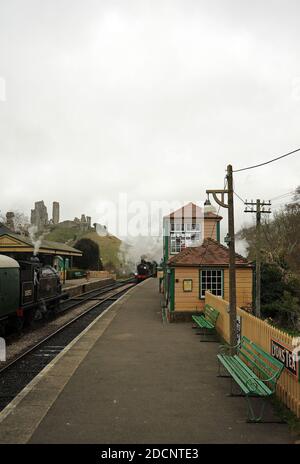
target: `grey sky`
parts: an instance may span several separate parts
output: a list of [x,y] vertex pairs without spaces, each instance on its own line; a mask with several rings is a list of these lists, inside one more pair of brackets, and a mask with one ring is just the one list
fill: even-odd
[[[62,219],[71,218],[84,212],[97,220],[98,205],[102,200],[116,199],[118,192],[127,192],[131,198],[140,200],[205,199],[205,188],[222,188],[226,165],[230,162],[236,168],[265,160],[300,146],[300,36],[299,23],[300,5],[298,1],[188,0],[115,1],[93,0],[0,0],[0,76],[5,80],[6,100],[0,102],[1,212],[16,208],[29,214],[34,201],[43,199],[49,208],[53,200],[60,200]],[[291,190],[299,184],[300,156],[296,155],[272,165],[234,176],[236,191],[244,198],[271,198]],[[241,204],[237,199],[236,216],[238,225],[251,218],[243,216]]]

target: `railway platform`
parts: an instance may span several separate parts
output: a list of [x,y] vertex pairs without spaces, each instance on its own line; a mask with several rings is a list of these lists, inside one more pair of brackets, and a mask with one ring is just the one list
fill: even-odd
[[0,414],[0,443],[96,443],[100,444],[171,443],[293,443],[297,439],[290,434],[287,424],[276,423],[250,424],[246,422],[246,402],[244,398],[228,397],[229,380],[217,377],[216,355],[219,344],[211,343],[199,343],[199,339],[191,328],[191,323],[168,323],[162,321],[157,279],[149,279],[140,285],[132,288],[99,317],[40,373]]
[[66,289],[76,286],[80,286],[85,284],[99,281],[101,281],[104,279],[94,278],[88,278],[90,279],[85,278],[81,278],[79,279],[75,279],[65,280],[65,283],[63,284],[63,288]]
[[70,297],[74,297],[91,290],[97,289],[114,282],[116,280],[112,278],[91,278],[87,279],[83,277],[82,279],[78,279],[66,280],[62,286],[63,292],[68,293]]

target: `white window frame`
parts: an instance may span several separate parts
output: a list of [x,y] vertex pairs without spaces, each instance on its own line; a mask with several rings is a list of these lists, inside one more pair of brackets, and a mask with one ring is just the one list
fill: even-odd
[[[224,296],[224,269],[208,268],[204,268],[206,269],[200,269],[199,277],[200,299],[204,299],[205,297],[205,292],[206,290],[210,290],[214,295],[222,297]],[[213,277],[220,278],[221,280],[221,285],[218,285],[218,283],[216,280],[215,284],[215,289],[213,289],[213,285],[208,286],[208,277],[213,278]],[[204,278],[203,280],[204,273],[205,275],[205,281],[206,283],[204,287],[203,286]],[[211,283],[212,284],[212,280]]]
[[182,232],[182,222],[174,222],[174,231],[177,232]]

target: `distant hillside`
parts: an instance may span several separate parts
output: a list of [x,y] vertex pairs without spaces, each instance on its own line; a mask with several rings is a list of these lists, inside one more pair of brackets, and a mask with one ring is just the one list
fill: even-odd
[[45,234],[44,238],[48,240],[64,243],[66,243],[72,246],[78,239],[82,238],[83,234],[84,234],[80,229],[79,227],[66,228],[62,227],[54,227],[49,233]]
[[88,238],[96,242],[100,249],[100,254],[104,267],[112,263],[114,267],[119,268],[121,263],[120,262],[119,252],[122,241],[116,237],[112,235],[103,236],[99,236],[95,231],[91,231],[84,234],[83,237]]
[[69,227],[65,227],[57,226],[52,228],[52,230],[44,236],[45,239],[67,244],[73,246],[74,246],[77,241],[82,238],[87,238],[92,240],[97,243],[100,249],[100,254],[104,267],[109,266],[112,264],[115,268],[119,268],[120,266],[119,252],[122,241],[116,237],[112,235],[103,236],[99,236],[96,231],[92,230],[88,231],[82,231],[79,226]]

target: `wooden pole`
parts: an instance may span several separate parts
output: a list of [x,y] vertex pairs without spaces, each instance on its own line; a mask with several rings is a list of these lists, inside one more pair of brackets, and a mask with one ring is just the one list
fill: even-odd
[[230,331],[230,346],[236,346],[237,342],[237,327],[236,294],[236,277],[235,254],[235,243],[234,220],[234,201],[233,184],[233,180],[232,165],[228,165],[227,168],[228,196],[228,222],[229,244],[229,251],[230,255],[229,260],[229,289]]
[[256,316],[260,318],[261,316],[261,203],[258,198],[256,201]]
[[[256,274],[255,281],[256,285],[255,308],[255,315],[261,319],[261,218],[262,214],[271,214],[271,201],[267,202],[257,199],[254,203],[251,199],[251,202],[245,202],[246,209],[245,210],[246,213],[256,213],[256,249]],[[249,205],[252,209],[247,209]],[[265,206],[269,207],[265,210]],[[255,209],[253,208],[255,205]]]
[[[230,344],[232,347],[237,345],[237,320],[236,297],[236,282],[235,243],[234,220],[234,201],[233,178],[233,174],[232,165],[227,165],[227,189],[219,190],[206,190],[207,194],[212,194],[216,202],[221,206],[228,209],[228,234],[229,256],[229,314],[230,336]],[[228,200],[227,205],[224,201],[224,196],[227,192]],[[220,194],[222,198],[218,198],[217,194]],[[235,349],[231,349],[232,354],[234,353]]]

